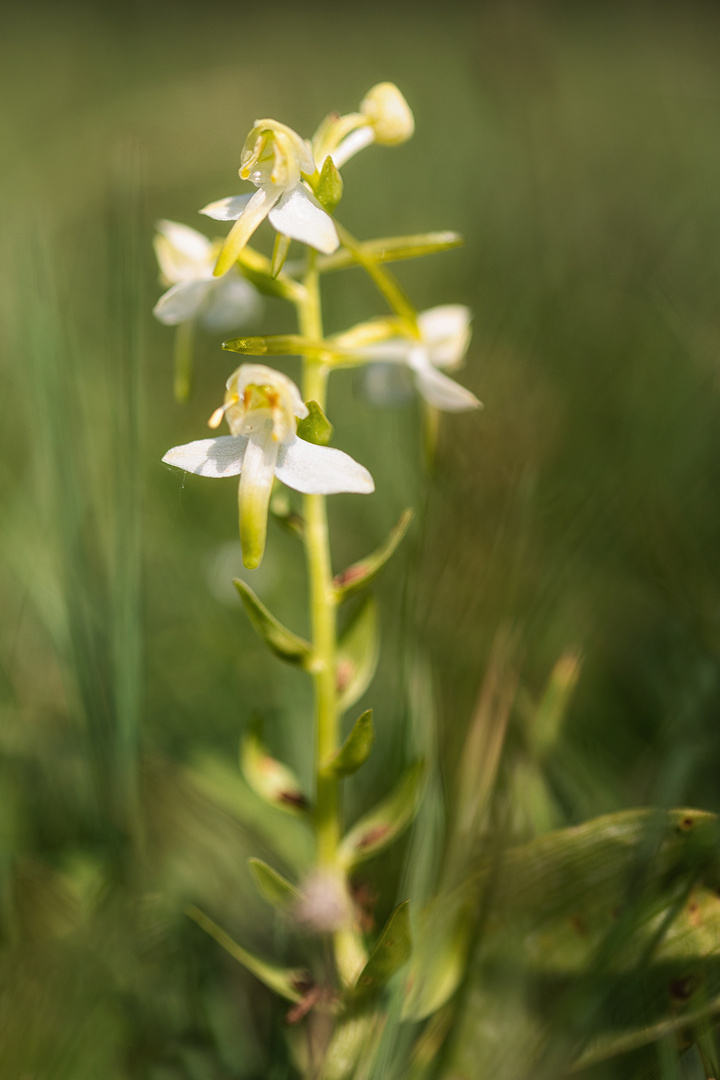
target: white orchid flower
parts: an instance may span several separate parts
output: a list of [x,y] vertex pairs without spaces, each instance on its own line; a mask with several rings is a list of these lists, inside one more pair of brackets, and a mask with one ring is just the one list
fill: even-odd
[[207,205],[199,212],[216,220],[235,221],[220,253],[215,270],[217,276],[223,275],[234,264],[250,237],[266,217],[279,233],[308,244],[327,255],[338,249],[339,241],[333,221],[303,183],[303,177],[315,174],[315,162],[310,144],[289,127],[271,119],[257,120],[244,145],[241,156],[240,177],[253,183],[258,189],[254,194],[227,197]]
[[405,364],[412,372],[418,391],[429,404],[440,410],[456,412],[479,408],[481,404],[474,394],[444,374],[444,370],[452,370],[462,365],[470,340],[471,311],[464,305],[443,305],[421,312],[418,316],[419,339],[398,335],[350,350],[354,356],[365,361]]
[[252,285],[236,272],[219,279],[213,275],[218,249],[217,245],[195,229],[173,221],[163,220],[157,223],[157,232],[153,242],[162,277],[163,283],[172,286],[159,299],[153,310],[156,319],[167,325],[177,325],[197,319],[209,330],[220,332],[236,329],[258,317],[261,313],[262,303],[259,295]]
[[304,494],[369,493],[374,492],[374,482],[368,470],[340,450],[307,442],[296,435],[296,418],[306,418],[308,411],[294,382],[284,375],[262,364],[244,364],[228,379],[224,404],[213,413],[209,423],[214,429],[225,418],[232,434],[198,441],[172,448],[161,460],[191,473],[216,478],[240,474],[238,499],[240,534],[244,566],[254,568],[260,564],[264,552],[269,502],[274,478]]
[[414,132],[414,118],[411,110],[400,90],[394,84],[387,82],[376,85],[370,89],[361,103],[358,112],[340,116],[336,114],[328,116],[319,127],[313,139],[313,149],[317,168],[321,168],[326,156],[330,156],[338,169],[360,150],[374,142],[383,145],[398,145],[408,140]]

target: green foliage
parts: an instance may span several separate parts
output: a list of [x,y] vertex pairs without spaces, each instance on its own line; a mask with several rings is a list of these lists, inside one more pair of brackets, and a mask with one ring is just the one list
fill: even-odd
[[253,975],[271,990],[286,1000],[297,1004],[301,1001],[305,990],[311,983],[307,972],[301,969],[284,969],[254,956],[235,942],[206,915],[197,908],[191,907],[188,911],[189,916],[236,960]]
[[383,545],[370,555],[354,564],[335,577],[334,582],[338,601],[342,601],[362,589],[376,578],[397,549],[405,535],[414,515],[412,510],[406,509],[397,524],[390,533]]
[[410,928],[409,901],[404,901],[393,911],[357,980],[353,1003],[365,1002],[379,993],[394,974],[406,964],[412,952],[412,941]]
[[262,742],[257,729],[251,729],[241,738],[240,763],[243,774],[248,784],[257,795],[275,808],[294,814],[303,813],[307,807],[307,798],[303,792],[298,778],[290,768],[271,756]]
[[299,898],[299,893],[290,882],[261,859],[254,857],[249,860],[249,865],[254,881],[259,892],[268,903],[277,908],[284,909],[296,902]]
[[306,441],[323,446],[329,445],[333,434],[333,427],[316,401],[309,401],[305,403],[309,411],[308,416],[299,421],[297,427],[297,435]]
[[345,711],[359,700],[372,681],[377,665],[379,654],[379,634],[376,601],[372,595],[368,595],[359,606],[338,641],[336,668],[340,710]]
[[395,842],[412,821],[417,810],[425,768],[423,762],[417,762],[407,770],[391,794],[367,814],[363,815],[342,839],[338,852],[339,859],[348,869],[376,855]]
[[323,771],[342,777],[350,775],[356,771],[368,758],[375,740],[375,734],[372,709],[368,709],[359,716],[342,746],[332,759],[323,765]]
[[283,626],[268,610],[248,585],[240,579],[234,579],[233,583],[241,598],[251,623],[271,651],[279,658],[290,664],[307,668],[311,659],[311,647],[308,643]]

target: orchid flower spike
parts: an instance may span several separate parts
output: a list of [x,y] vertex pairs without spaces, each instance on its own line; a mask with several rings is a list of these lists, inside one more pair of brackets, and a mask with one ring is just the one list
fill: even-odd
[[341,492],[370,493],[374,491],[374,482],[368,470],[340,450],[310,443],[297,436],[296,420],[308,416],[308,410],[295,383],[283,374],[261,364],[244,364],[227,380],[224,404],[213,413],[208,424],[215,429],[225,418],[232,434],[197,441],[170,449],[162,460],[192,473],[217,478],[239,474],[239,523],[244,566],[251,569],[258,567],[264,554],[269,503],[274,478],[302,493],[327,495]]
[[225,274],[234,263],[254,232],[266,217],[279,233],[308,244],[327,255],[338,249],[339,241],[333,221],[303,183],[303,176],[312,176],[315,172],[315,164],[310,144],[289,127],[271,119],[257,120],[245,142],[241,155],[240,177],[253,183],[259,189],[252,195],[231,196],[209,204],[199,212],[214,219],[235,222],[221,250],[214,273],[219,276]]
[[398,145],[408,140],[414,132],[414,120],[412,112],[400,90],[392,83],[379,83],[370,89],[361,103],[358,112],[345,115],[332,114],[321,123],[313,139],[313,149],[317,166],[321,168],[326,156],[330,155],[338,169],[360,150],[374,142],[389,146]]
[[419,313],[417,321],[420,338],[398,335],[351,350],[354,356],[365,361],[405,364],[413,374],[418,391],[431,406],[444,411],[457,412],[481,407],[481,403],[473,393],[456,382],[438,369],[453,370],[462,364],[469,346],[471,313],[465,305],[442,305]]
[[261,298],[252,285],[235,271],[219,281],[213,274],[218,249],[217,245],[195,229],[172,221],[162,220],[157,223],[157,232],[153,241],[163,284],[171,286],[160,298],[153,309],[154,316],[165,325],[177,325],[197,318],[210,331],[224,332],[239,328],[260,316],[262,305]]

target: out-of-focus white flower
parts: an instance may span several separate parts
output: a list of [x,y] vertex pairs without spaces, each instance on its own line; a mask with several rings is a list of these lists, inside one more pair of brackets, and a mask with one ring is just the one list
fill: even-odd
[[[419,339],[399,334],[348,351],[357,358],[369,362],[402,363],[412,372],[418,390],[429,404],[444,411],[463,411],[480,407],[481,404],[474,394],[447,376],[442,369],[453,370],[462,364],[469,344],[471,315],[470,310],[463,305],[444,305],[423,311],[418,317]],[[342,343],[342,334],[336,339]]]
[[316,172],[311,144],[287,126],[271,119],[257,120],[244,145],[241,156],[240,178],[253,183],[258,189],[254,194],[228,197],[206,205],[200,212],[217,220],[236,221],[222,248],[214,272],[222,276],[234,264],[250,237],[266,217],[279,233],[308,244],[327,255],[338,249],[339,241],[333,221],[303,183],[303,176],[311,176]]
[[239,328],[261,315],[262,303],[259,294],[237,271],[220,280],[212,275],[219,247],[192,227],[163,219],[156,224],[157,231],[153,242],[164,285],[172,286],[159,299],[153,310],[157,319],[167,325],[175,325],[197,319],[209,330],[223,332]]
[[317,166],[321,168],[326,156],[330,155],[338,169],[360,150],[374,142],[384,145],[398,145],[408,140],[414,132],[414,120],[412,112],[400,90],[392,83],[386,82],[375,85],[370,89],[361,103],[358,112],[340,116],[336,114],[326,118],[319,127],[313,139],[313,149]]
[[340,450],[307,442],[297,436],[296,419],[306,417],[308,412],[295,383],[283,374],[261,364],[244,364],[227,380],[224,404],[214,412],[209,423],[216,428],[225,417],[232,434],[198,441],[172,448],[161,460],[191,473],[217,478],[239,474],[239,523],[244,565],[251,569],[259,566],[264,552],[269,502],[274,478],[302,493],[327,495],[341,492],[372,493],[375,485],[368,470]]

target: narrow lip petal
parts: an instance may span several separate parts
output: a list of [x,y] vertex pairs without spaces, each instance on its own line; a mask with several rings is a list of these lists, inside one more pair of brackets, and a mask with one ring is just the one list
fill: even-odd
[[229,196],[211,203],[202,208],[198,212],[215,220],[226,221],[237,220],[245,210],[254,193],[235,196]]
[[438,409],[449,412],[458,412],[481,408],[482,404],[473,393],[429,364],[425,366],[413,366],[419,392],[429,404]]
[[194,318],[200,313],[213,286],[213,278],[205,280],[182,281],[174,285],[160,297],[153,309],[154,316],[165,325],[176,325]]
[[275,472],[278,479],[289,487],[302,493],[327,495],[345,492],[350,493],[371,494],[375,489],[373,478],[367,469],[347,454],[335,448],[319,446],[296,438],[280,447]]
[[220,252],[214,271],[215,276],[222,276],[234,265],[240,253],[247,243],[250,237],[266,217],[280,197],[280,192],[269,189],[259,188],[253,195],[228,235]]
[[256,568],[262,560],[265,547],[269,504],[275,473],[275,467],[279,449],[279,445],[273,438],[270,430],[266,430],[261,436],[250,438],[245,452],[238,493],[239,524],[244,566],[250,569]]
[[330,254],[338,249],[340,242],[332,219],[306,190],[302,184],[285,193],[269,214],[270,223],[278,232],[310,245],[325,254]]
[[247,437],[230,435],[195,441],[171,448],[163,457],[162,461],[194,474],[214,478],[220,478],[240,474],[248,441]]

